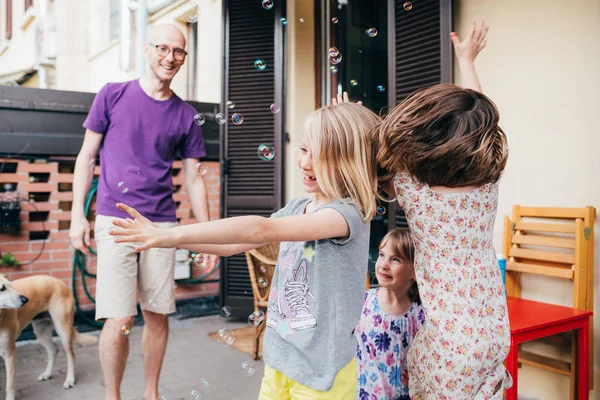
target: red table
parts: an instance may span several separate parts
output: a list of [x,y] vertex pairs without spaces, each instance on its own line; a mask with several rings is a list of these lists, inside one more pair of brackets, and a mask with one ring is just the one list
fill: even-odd
[[511,336],[511,346],[506,362],[506,367],[513,379],[513,386],[506,392],[506,400],[517,400],[518,376],[518,344],[572,330],[577,330],[577,364],[576,368],[577,380],[577,400],[589,399],[589,340],[591,311],[576,309],[512,297],[507,297]]

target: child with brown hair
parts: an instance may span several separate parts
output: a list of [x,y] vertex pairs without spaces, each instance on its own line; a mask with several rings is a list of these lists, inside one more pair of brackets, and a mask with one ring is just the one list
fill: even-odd
[[426,317],[425,325],[418,333],[408,354],[408,368],[410,379],[410,395],[412,399],[502,399],[504,390],[512,385],[512,381],[503,364],[509,350],[510,338],[506,300],[492,242],[498,197],[498,182],[506,165],[508,153],[506,136],[498,125],[499,113],[493,102],[481,92],[472,61],[485,44],[485,26],[474,26],[472,34],[462,43],[452,36],[460,66],[467,78],[468,86],[478,90],[463,89],[453,85],[439,85],[416,92],[394,108],[379,128],[379,147],[377,157],[382,185],[389,194],[394,193],[407,218],[415,244],[415,272]]
[[425,319],[414,274],[414,246],[409,230],[396,228],[387,233],[380,243],[378,256],[375,266],[375,276],[380,287],[367,290],[361,318],[354,331],[357,341],[357,352],[358,378],[357,399],[361,400],[382,399],[409,400],[407,376],[407,352]]

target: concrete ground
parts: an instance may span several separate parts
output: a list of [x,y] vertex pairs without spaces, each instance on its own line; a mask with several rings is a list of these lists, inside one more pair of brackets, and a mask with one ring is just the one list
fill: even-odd
[[[251,361],[251,357],[236,350],[232,347],[227,347],[209,338],[208,334],[224,327],[232,329],[244,326],[242,322],[229,322],[218,315],[200,318],[181,320],[171,319],[169,344],[162,371],[160,386],[161,394],[167,400],[187,399],[196,400],[244,400],[257,399],[264,367],[263,361]],[[82,347],[75,344],[76,362],[76,387],[66,390],[62,388],[66,370],[66,359],[60,343],[54,338],[60,350],[56,363],[52,380],[38,383],[37,377],[45,369],[46,357],[44,349],[35,341],[19,342],[17,347],[18,361],[16,384],[17,399],[30,400],[56,399],[73,400],[104,400],[103,377],[99,361],[97,345]],[[144,385],[143,364],[141,348],[142,327],[134,327],[130,334],[130,352],[122,388],[122,400],[142,400]],[[4,398],[6,374],[2,363],[0,363],[0,398]],[[242,364],[250,361],[254,362],[255,370],[250,376],[241,368]],[[194,396],[193,391],[200,392],[200,396]]]

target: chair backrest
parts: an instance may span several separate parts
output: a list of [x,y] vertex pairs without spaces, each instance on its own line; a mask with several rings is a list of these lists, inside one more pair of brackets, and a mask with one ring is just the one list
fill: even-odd
[[270,243],[258,248],[245,252],[254,298],[255,308],[262,307],[267,307],[270,288],[279,252],[279,243]]
[[513,209],[513,220],[505,216],[504,235],[504,256],[507,261],[507,295],[521,297],[520,274],[525,273],[549,276],[571,280],[574,286],[573,307],[592,310],[593,304],[593,228],[595,216],[594,207],[575,208],[526,207],[515,205]]

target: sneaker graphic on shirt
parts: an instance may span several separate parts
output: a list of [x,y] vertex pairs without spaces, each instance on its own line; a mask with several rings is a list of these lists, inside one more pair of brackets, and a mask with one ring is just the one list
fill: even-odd
[[300,330],[312,328],[316,326],[317,322],[315,317],[311,310],[307,300],[307,296],[313,298],[307,283],[307,261],[303,258],[298,267],[292,271],[292,276],[284,284],[283,293],[279,293],[278,302],[279,313],[282,318],[288,319],[290,328],[296,330]]

